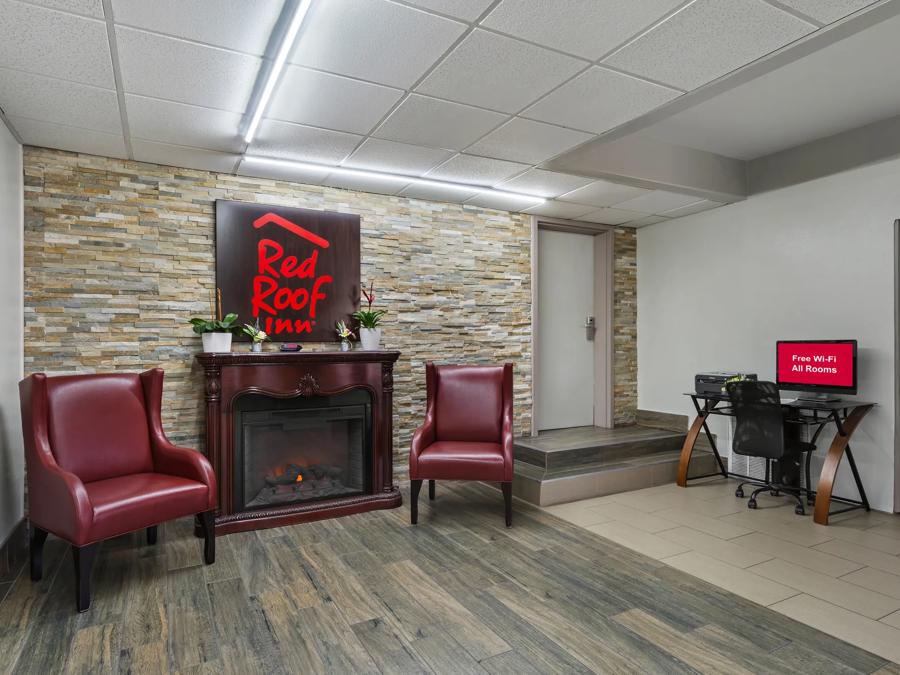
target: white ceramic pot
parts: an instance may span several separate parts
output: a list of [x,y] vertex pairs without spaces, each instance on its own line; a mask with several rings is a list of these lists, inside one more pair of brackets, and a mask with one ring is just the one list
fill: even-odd
[[202,334],[202,338],[203,352],[212,353],[230,352],[232,343],[232,334],[225,332],[208,332]]
[[352,346],[349,340],[342,340],[340,344],[340,348],[342,352],[346,352],[351,350]]
[[254,353],[261,353],[262,351],[262,343],[260,342],[252,342],[251,345],[251,351]]
[[372,329],[360,328],[359,331],[360,342],[363,350],[372,351],[378,350],[380,346],[381,334],[381,329],[379,328]]

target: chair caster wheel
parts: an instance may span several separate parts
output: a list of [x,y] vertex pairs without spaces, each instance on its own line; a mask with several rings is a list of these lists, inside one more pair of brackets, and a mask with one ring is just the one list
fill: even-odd
[[803,506],[798,504],[795,508],[795,514],[797,515],[801,515],[801,516],[805,515],[805,510]]
[[751,499],[750,501],[749,499],[747,506],[751,509],[756,509],[757,507],[757,503],[755,499]]
[[743,498],[744,496],[744,492],[742,488],[737,488],[735,492],[735,497],[739,498]]

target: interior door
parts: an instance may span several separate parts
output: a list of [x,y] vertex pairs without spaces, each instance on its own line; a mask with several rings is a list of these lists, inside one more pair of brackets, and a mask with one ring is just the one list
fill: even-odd
[[585,325],[586,319],[594,315],[594,236],[540,229],[538,233],[538,309],[539,315],[537,339],[538,373],[535,412],[537,430],[594,425],[594,342],[589,339]]

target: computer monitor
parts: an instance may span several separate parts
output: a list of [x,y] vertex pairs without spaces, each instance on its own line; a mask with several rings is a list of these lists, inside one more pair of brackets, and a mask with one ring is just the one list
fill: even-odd
[[803,392],[812,392],[812,396],[799,396],[803,399],[820,400],[840,400],[832,394],[848,394],[852,395],[857,393],[857,340],[783,340],[776,343],[776,362],[777,384],[780,389]]

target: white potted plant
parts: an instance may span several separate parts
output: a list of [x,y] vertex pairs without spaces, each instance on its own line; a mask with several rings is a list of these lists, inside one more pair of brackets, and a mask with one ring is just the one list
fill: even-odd
[[359,324],[359,334],[361,346],[363,350],[371,351],[378,350],[380,346],[381,332],[379,325],[382,317],[387,313],[386,310],[373,310],[372,306],[375,300],[374,283],[370,283],[370,288],[368,292],[363,288],[362,293],[368,304],[367,309],[356,311],[352,316]]
[[262,352],[262,343],[268,339],[267,333],[259,328],[258,318],[255,325],[246,324],[241,328],[242,332],[251,338],[251,352],[258,353]]
[[342,320],[336,323],[336,332],[341,341],[341,351],[350,351],[352,345],[350,341],[354,336],[353,332],[348,328],[345,322]]
[[229,313],[223,317],[221,307],[221,292],[217,289],[217,300],[214,319],[206,319],[198,317],[190,319],[189,323],[193,326],[193,331],[202,337],[203,351],[208,353],[225,352],[230,352],[234,332],[239,329],[235,324],[239,315],[235,313]]

